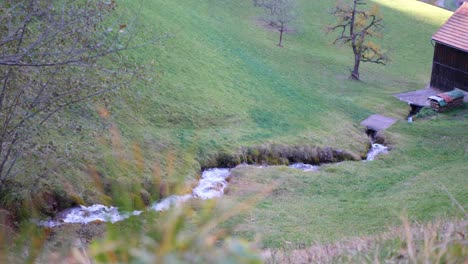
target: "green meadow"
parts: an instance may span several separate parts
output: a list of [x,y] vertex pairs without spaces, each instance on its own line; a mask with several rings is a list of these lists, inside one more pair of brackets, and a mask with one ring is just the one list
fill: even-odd
[[[386,132],[393,151],[373,162],[347,162],[323,166],[318,173],[307,173],[279,166],[265,169],[239,168],[234,170],[235,179],[230,192],[223,200],[236,202],[271,185],[276,186],[274,191],[245,213],[235,217],[222,225],[235,228],[237,235],[251,239],[260,237],[265,247],[282,247],[286,242],[309,244],[313,242],[331,242],[347,237],[378,233],[388,227],[400,224],[400,216],[404,214],[414,221],[429,221],[439,218],[461,217],[462,213],[451,199],[451,195],[465,208],[468,202],[466,165],[468,160],[468,108],[415,120],[412,124],[404,121],[410,107],[391,96],[395,93],[424,88],[429,81],[432,59],[431,36],[452,13],[417,1],[391,0],[370,1],[380,5],[385,23],[381,45],[389,53],[390,61],[386,67],[363,64],[361,71],[362,82],[349,81],[347,77],[353,62],[349,47],[333,45],[334,33],[327,34],[326,29],[335,19],[328,13],[333,7],[333,1],[299,1],[298,19],[290,25],[293,32],[286,35],[283,48],[276,47],[278,33],[263,27],[259,21],[261,13],[252,7],[251,1],[225,1],[153,0],[120,2],[121,8],[136,10],[146,32],[156,32],[162,36],[157,47],[136,50],[127,55],[130,60],[155,65],[152,84],[136,85],[125,92],[112,113],[119,127],[130,141],[141,144],[147,154],[163,160],[168,150],[174,151],[176,158],[175,172],[188,175],[199,168],[196,160],[220,151],[232,151],[240,147],[272,143],[329,146],[361,153],[366,150],[367,138],[359,123],[369,115],[376,113],[396,118],[399,122]],[[252,183],[254,190],[241,182]]]
[[137,4],[132,2],[121,2],[121,8],[134,9],[140,18],[142,31],[161,34],[160,43],[155,47],[138,49],[127,55],[129,60],[153,65],[152,83],[130,87],[120,99],[116,99],[117,105],[112,113],[122,131],[149,146],[142,138],[173,145],[180,150],[193,147],[201,155],[224,148],[230,149],[243,145],[251,145],[273,142],[307,144],[337,147],[359,152],[366,138],[358,123],[374,112],[402,119],[407,115],[408,107],[391,96],[395,93],[423,88],[427,84],[430,74],[432,55],[431,36],[451,13],[414,1],[379,1],[386,24],[382,46],[388,51],[391,61],[386,67],[363,64],[363,82],[350,82],[347,78],[353,61],[349,48],[333,45],[334,33],[326,34],[327,26],[334,22],[328,12],[334,5],[328,1],[300,2],[298,19],[291,26],[295,32],[286,36],[284,49],[276,46],[278,34],[261,26],[259,22],[260,12],[253,8],[250,1],[141,1]]
[[[268,188],[273,189],[249,209],[221,224],[219,228],[233,228],[234,235],[253,240],[260,239],[262,247],[280,248],[291,244],[298,245],[334,242],[345,238],[381,233],[389,227],[401,225],[400,218],[403,214],[413,221],[422,222],[463,217],[463,213],[455,203],[454,199],[464,208],[468,208],[468,106],[451,112],[418,118],[412,124],[405,121],[410,106],[391,96],[396,93],[424,88],[430,80],[433,49],[430,38],[452,13],[414,0],[377,0],[368,2],[378,4],[384,16],[385,26],[380,44],[388,53],[390,60],[386,66],[362,64],[360,82],[348,80],[353,61],[351,49],[346,46],[332,45],[336,33],[327,33],[327,27],[335,21],[330,12],[335,3],[330,0],[298,0],[297,20],[290,24],[291,32],[285,35],[283,48],[277,47],[278,33],[262,26],[261,11],[253,7],[251,0],[118,0],[117,18],[122,12],[121,23],[132,23],[124,14],[135,14],[138,22],[136,43],[157,35],[158,43],[123,52],[122,57],[129,65],[144,65],[145,78],[109,96],[109,118],[102,119],[95,113],[77,120],[83,127],[82,134],[63,132],[50,134],[60,145],[66,145],[76,154],[72,169],[60,171],[60,179],[51,186],[67,183],[67,191],[86,203],[112,202],[93,191],[94,183],[86,172],[92,163],[103,176],[114,175],[122,183],[130,183],[137,178],[151,178],[157,166],[164,180],[175,178],[190,182],[200,173],[200,160],[208,159],[220,151],[233,152],[243,146],[258,146],[266,144],[303,145],[340,148],[363,156],[368,146],[368,139],[360,122],[372,114],[380,114],[399,119],[397,123],[385,132],[392,151],[371,162],[346,162],[322,165],[319,172],[302,172],[281,165],[266,168],[242,167],[234,169],[229,194],[219,199],[221,204],[233,205]],[[113,136],[119,138],[125,157],[143,164],[141,172],[115,169],[116,162],[107,156],[111,151],[106,142],[110,137],[108,127],[115,128]],[[86,103],[94,111],[103,106],[103,99]],[[102,137],[92,135],[96,130]]]

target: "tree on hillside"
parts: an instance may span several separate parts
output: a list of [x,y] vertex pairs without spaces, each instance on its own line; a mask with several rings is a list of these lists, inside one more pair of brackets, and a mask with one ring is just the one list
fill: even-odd
[[265,9],[271,15],[273,15],[275,11],[278,0],[253,0],[253,3],[255,7],[257,7]]
[[351,4],[345,3],[340,1],[336,5],[332,13],[337,19],[337,23],[329,28],[329,31],[339,31],[339,34],[333,43],[340,43],[350,45],[352,48],[354,56],[354,67],[349,78],[356,80],[360,79],[359,71],[360,63],[363,62],[370,62],[385,65],[388,60],[387,56],[383,51],[379,45],[368,39],[369,38],[381,38],[382,36],[381,32],[383,27],[383,18],[378,5],[374,5],[370,10],[360,10],[359,7],[366,5],[365,0],[352,0]]
[[283,48],[283,36],[287,29],[288,24],[296,19],[296,4],[295,0],[253,0],[254,6],[262,8],[267,12],[267,18],[270,26],[278,30],[279,34],[279,39],[278,46]]
[[[30,164],[15,165],[29,155],[34,160],[40,161],[45,151],[55,146],[44,146],[31,138],[41,139],[44,127],[50,126],[49,120],[58,112],[70,106],[125,85],[120,76],[129,72],[118,55],[119,51],[127,49],[133,37],[127,31],[127,25],[113,22],[108,19],[116,7],[115,1],[88,0],[84,1],[4,0],[0,4],[0,192],[4,189],[6,182],[15,176],[24,172]],[[105,63],[100,62],[105,57]]]

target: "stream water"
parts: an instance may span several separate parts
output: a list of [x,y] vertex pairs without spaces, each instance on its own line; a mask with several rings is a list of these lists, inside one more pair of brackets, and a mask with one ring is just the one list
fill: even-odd
[[192,190],[192,194],[180,195],[173,195],[163,199],[159,202],[155,203],[150,208],[157,211],[164,211],[169,209],[170,207],[179,205],[193,198],[206,199],[210,199],[224,195],[224,190],[228,184],[226,180],[230,173],[230,169],[219,168],[215,168],[204,171],[200,180],[197,186]]
[[[82,206],[68,209],[58,214],[56,219],[36,222],[38,225],[48,227],[54,227],[66,224],[87,224],[95,221],[115,223],[135,215],[140,215],[143,211],[124,212],[120,212],[117,207],[96,204],[89,206]],[[148,209],[158,211],[163,211],[167,210],[173,206],[177,206],[193,198],[206,199],[211,199],[223,195],[227,184],[226,180],[230,173],[230,169],[216,168],[204,171],[198,185],[193,189],[192,194],[180,195],[172,195],[152,204]]]
[[[172,195],[152,204],[147,210],[164,211],[170,209],[171,207],[180,205],[192,199],[210,199],[222,196],[228,184],[227,179],[230,174],[230,169],[222,168],[215,168],[204,171],[198,184],[193,190],[191,194],[179,195]],[[132,216],[140,215],[143,211],[124,212],[120,212],[117,207],[96,204],[89,206],[83,206],[67,209],[62,212],[53,220],[37,221],[37,225],[48,227],[56,227],[65,224],[86,224],[97,221],[102,222],[109,222],[114,223],[128,218]],[[377,155],[388,152],[388,147],[378,144],[373,144],[369,152],[367,158],[368,161],[374,160]],[[294,163],[288,167],[308,172],[319,170],[319,166],[301,163]],[[261,169],[266,166],[260,166]]]
[[388,152],[388,147],[381,144],[379,144],[373,143],[370,150],[369,151],[366,159],[367,161],[371,161],[375,159],[375,157],[381,154],[389,153]]
[[319,166],[307,164],[301,163],[296,163],[288,166],[291,168],[292,168],[304,171],[306,172],[311,171],[319,171]]

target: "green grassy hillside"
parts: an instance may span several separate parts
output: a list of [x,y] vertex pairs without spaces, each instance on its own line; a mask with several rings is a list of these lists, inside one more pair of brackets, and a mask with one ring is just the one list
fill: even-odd
[[133,87],[126,104],[116,111],[114,115],[134,115],[144,126],[129,122],[129,117],[118,118],[121,128],[130,134],[143,133],[156,137],[166,134],[172,143],[197,142],[198,148],[208,149],[245,144],[256,144],[267,141],[299,142],[333,146],[357,150],[363,138],[358,123],[372,113],[384,113],[394,117],[403,117],[408,109],[403,104],[390,97],[392,93],[424,87],[428,80],[432,55],[430,36],[450,13],[415,2],[382,1],[382,6],[387,26],[384,33],[383,47],[388,50],[392,61],[388,67],[363,65],[363,83],[348,82],[347,78],[352,59],[349,48],[331,45],[333,34],[325,35],[325,29],[334,19],[326,12],[332,8],[330,1],[301,2],[300,19],[294,26],[298,32],[286,37],[285,49],[276,47],[277,34],[258,25],[256,11],[249,1],[149,1],[137,4],[123,2],[124,8],[136,8],[144,23],[154,31],[170,34],[159,47],[136,51],[129,57],[138,62],[155,62],[154,85]]
[[[75,135],[56,135],[58,141],[76,145],[75,151],[85,158],[77,158],[73,171],[65,171],[63,175],[80,198],[87,202],[103,202],[101,198],[87,192],[94,184],[86,176],[76,177],[74,171],[85,171],[88,162],[94,162],[103,175],[124,174],[131,183],[133,177],[151,177],[151,169],[160,165],[164,177],[177,176],[187,179],[199,173],[198,159],[207,157],[221,150],[232,151],[242,146],[260,145],[265,143],[302,144],[340,148],[360,153],[366,150],[367,138],[359,123],[370,114],[377,113],[396,118],[400,121],[386,133],[393,147],[392,152],[377,161],[367,163],[351,162],[325,166],[316,174],[304,173],[281,167],[273,167],[265,170],[235,169],[236,181],[256,182],[260,187],[280,182],[280,190],[260,202],[248,215],[255,215],[255,222],[244,214],[225,224],[238,227],[238,234],[252,238],[261,233],[265,246],[280,246],[287,241],[306,243],[314,241],[332,241],[349,236],[375,233],[385,227],[398,224],[399,215],[403,210],[414,220],[428,221],[438,217],[458,217],[459,211],[439,187],[442,183],[463,207],[468,205],[466,164],[468,159],[468,107],[427,119],[418,119],[411,125],[404,121],[410,107],[391,96],[396,93],[425,87],[430,77],[433,48],[430,41],[431,36],[452,13],[414,0],[371,0],[381,6],[385,22],[382,45],[388,52],[391,61],[386,67],[363,64],[361,70],[362,83],[348,80],[349,70],[352,66],[352,54],[350,48],[332,45],[335,34],[325,34],[326,29],[334,20],[328,11],[333,8],[333,0],[300,0],[299,19],[291,25],[295,32],[285,36],[284,49],[276,46],[278,34],[261,26],[258,20],[260,11],[253,8],[251,0],[136,0],[118,1],[119,10],[133,10],[142,24],[139,29],[142,39],[156,32],[161,38],[159,44],[125,52],[123,56],[131,64],[146,65],[147,81],[133,84],[115,94],[108,107],[111,114],[100,131],[106,131],[107,125],[116,124],[124,147],[135,160],[140,161],[138,151],[132,151],[133,143],[142,146],[144,171],[136,176],[126,171],[112,171],[113,162],[105,163],[106,147],[100,147],[102,142],[94,138]],[[87,133],[97,129],[86,120],[81,120]],[[232,194],[239,193],[241,187],[234,185]],[[97,109],[103,101],[88,104]],[[237,199],[233,194],[225,199]]]
[[154,63],[153,85],[135,85],[123,99],[120,106],[113,114],[123,131],[135,138],[159,139],[182,147],[195,144],[197,149],[203,153],[225,147],[230,148],[241,145],[273,141],[334,146],[356,151],[360,149],[365,139],[358,123],[372,113],[384,113],[390,116],[402,118],[408,109],[389,95],[393,93],[424,87],[428,80],[432,56],[431,35],[450,13],[413,1],[408,2],[386,1],[381,2],[386,24],[382,46],[389,51],[391,61],[388,67],[378,67],[364,64],[362,69],[364,82],[356,83],[347,81],[348,69],[353,65],[349,48],[332,46],[333,34],[325,35],[326,28],[334,19],[327,13],[334,5],[328,1],[301,2],[299,20],[293,25],[297,33],[286,36],[285,49],[275,46],[278,34],[258,25],[258,14],[249,1],[144,1],[137,4],[133,2],[121,2],[121,8],[134,8],[147,28],[143,32],[167,33],[168,37],[162,39],[159,47],[136,50],[128,57],[136,62]]
[[[300,1],[299,19],[292,25],[296,32],[286,36],[284,49],[276,46],[278,34],[262,27],[258,21],[259,13],[252,6],[251,1],[228,1],[150,0],[121,2],[121,8],[136,9],[149,32],[169,33],[158,47],[134,51],[128,57],[136,62],[155,63],[153,84],[133,86],[117,104],[113,116],[126,137],[143,145],[147,154],[161,161],[170,149],[176,153],[176,171],[187,174],[198,168],[195,158],[208,155],[223,149],[232,150],[240,146],[268,143],[305,144],[336,147],[358,152],[364,151],[367,139],[359,123],[370,114],[378,113],[397,118],[401,121],[387,132],[393,147],[391,154],[371,163],[351,162],[327,166],[318,174],[301,173],[282,167],[259,171],[242,169],[235,171],[239,181],[260,182],[262,186],[281,182],[280,195],[269,196],[248,213],[258,219],[252,224],[245,215],[233,219],[228,225],[239,226],[239,234],[253,238],[260,233],[266,246],[281,246],[286,241],[309,243],[313,241],[331,241],[347,236],[374,233],[386,226],[398,224],[400,214],[405,210],[412,219],[427,221],[435,218],[459,215],[459,211],[440,187],[442,183],[464,207],[468,202],[466,191],[466,171],[468,136],[467,108],[410,124],[403,122],[410,107],[392,97],[394,93],[424,88],[429,80],[433,48],[430,41],[431,36],[452,13],[415,1],[375,0],[381,7],[386,25],[382,45],[388,52],[391,60],[388,66],[362,65],[362,82],[351,82],[347,78],[353,60],[349,48],[331,45],[334,35],[324,33],[333,20],[328,11],[333,8],[333,1]],[[232,187],[238,193],[242,185]]]

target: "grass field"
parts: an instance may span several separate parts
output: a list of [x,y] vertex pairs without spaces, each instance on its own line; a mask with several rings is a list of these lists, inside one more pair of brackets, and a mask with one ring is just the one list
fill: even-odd
[[[410,108],[393,97],[394,93],[423,88],[429,80],[432,60],[431,36],[452,13],[414,0],[376,0],[384,15],[385,26],[382,47],[388,51],[390,61],[387,67],[362,64],[361,73],[362,82],[354,82],[347,79],[352,63],[350,48],[332,45],[334,34],[325,34],[326,29],[334,20],[328,11],[333,8],[333,0],[300,0],[299,19],[291,25],[296,31],[285,36],[284,49],[276,46],[278,33],[266,29],[258,24],[259,10],[254,9],[250,0],[146,0],[136,1],[118,1],[120,10],[130,10],[139,15],[141,38],[154,34],[161,36],[159,44],[126,52],[123,57],[131,63],[147,65],[147,82],[136,83],[116,94],[109,107],[110,117],[106,122],[116,124],[124,146],[141,145],[144,159],[143,177],[150,175],[155,164],[161,164],[163,177],[176,176],[192,178],[200,171],[197,160],[222,150],[232,151],[242,146],[260,145],[265,143],[302,144],[340,148],[359,153],[366,150],[367,138],[359,123],[370,114],[377,113],[396,118],[400,121],[386,132],[393,149],[390,154],[374,162],[349,162],[323,166],[319,173],[306,173],[283,167],[271,167],[266,169],[242,168],[234,170],[235,178],[230,195],[224,198],[225,202],[237,201],[240,194],[248,195],[273,184],[278,184],[275,190],[246,213],[235,217],[222,225],[235,227],[236,234],[252,239],[260,236],[265,247],[282,247],[284,243],[309,244],[313,242],[332,242],[346,237],[377,233],[387,227],[399,224],[399,217],[404,211],[413,221],[430,221],[436,218],[459,217],[460,212],[440,186],[444,186],[465,208],[468,204],[467,180],[468,142],[468,107],[410,123],[403,122]],[[99,162],[106,159],[94,139],[85,136],[86,144],[80,144],[80,136],[57,135],[56,141],[77,143],[76,152],[96,158],[98,168],[104,175],[113,173],[105,170],[111,165]],[[77,178],[73,172],[64,175],[86,202],[102,201],[85,191],[93,186],[86,177]],[[85,133],[95,131],[96,127],[83,121]],[[98,108],[99,102],[89,106]]]
[[158,147],[170,145],[182,150],[196,148],[196,155],[201,155],[224,148],[268,142],[305,143],[338,147],[355,151],[361,150],[364,137],[358,123],[372,113],[380,113],[399,118],[406,116],[407,108],[389,95],[393,93],[424,87],[428,80],[432,55],[430,36],[451,13],[417,2],[381,1],[386,23],[383,42],[383,47],[388,50],[391,61],[387,67],[362,65],[363,83],[348,82],[347,78],[352,61],[349,48],[331,45],[333,34],[325,34],[326,27],[334,20],[327,12],[334,6],[329,1],[301,2],[300,17],[293,26],[298,33],[286,36],[285,49],[275,46],[278,34],[260,27],[257,22],[258,14],[249,1],[203,1],[195,3],[188,1],[143,1],[137,4],[130,2],[121,2],[122,7],[135,9],[148,29],[144,28],[143,32],[168,33],[158,47],[138,50],[129,55],[129,59],[145,63],[154,63],[154,85],[136,85],[126,94],[112,113],[123,133],[153,149]]
[[265,246],[274,247],[284,246],[285,241],[294,243],[329,242],[345,237],[376,233],[388,226],[399,225],[399,215],[406,211],[411,220],[424,221],[461,215],[441,185],[464,206],[468,203],[466,180],[468,133],[467,108],[410,124],[403,122],[408,110],[406,104],[391,97],[393,93],[423,88],[429,80],[433,48],[429,38],[452,13],[415,1],[375,1],[382,9],[386,25],[382,45],[388,52],[391,60],[388,66],[362,65],[362,82],[352,82],[347,79],[352,60],[349,48],[331,45],[334,35],[325,33],[327,26],[334,21],[327,11],[334,7],[331,1],[300,1],[299,19],[292,25],[296,32],[286,36],[284,49],[276,47],[278,34],[261,27],[257,20],[259,15],[249,1],[159,1],[121,2],[122,7],[137,9],[147,28],[162,33],[169,33],[157,48],[134,51],[129,58],[139,62],[155,62],[155,85],[134,87],[125,98],[125,104],[115,110],[115,117],[125,134],[144,145],[147,153],[175,148],[179,162],[193,164],[189,169],[198,167],[192,158],[225,149],[231,150],[243,145],[255,145],[265,143],[308,144],[342,148],[357,152],[362,151],[367,141],[359,122],[374,112],[397,118],[401,121],[387,132],[393,147],[391,154],[377,161],[368,163],[352,162],[324,166],[320,173],[304,173],[282,167],[264,169],[244,168],[235,170],[236,179],[229,199],[237,200],[238,194],[248,194],[275,183],[279,185],[272,194],[255,206],[252,211],[232,219],[225,226],[236,226],[237,234],[251,238],[260,235]]
[[439,218],[464,216],[463,212],[451,201],[451,194],[465,207],[468,197],[466,191],[466,178],[467,140],[465,135],[468,128],[466,123],[460,126],[461,131],[448,135],[444,128],[450,124],[466,119],[466,109],[449,116],[437,117],[430,120],[421,120],[413,124],[400,123],[389,131],[393,134],[404,134],[392,152],[379,160],[371,162],[348,162],[322,166],[321,172],[303,172],[285,167],[264,168],[248,167],[236,169],[234,179],[227,199],[239,200],[256,194],[272,185],[275,187],[271,194],[259,202],[252,211],[232,219],[227,225],[233,227],[241,235],[252,239],[259,234],[267,247],[281,247],[307,245],[317,242],[332,242],[343,238],[378,233],[390,227],[400,225],[400,217],[407,214],[411,221],[420,221],[424,222]]

